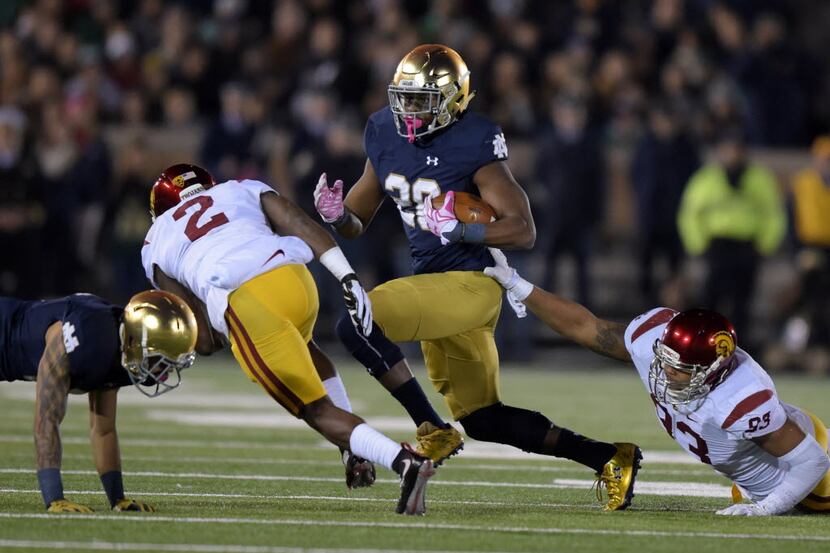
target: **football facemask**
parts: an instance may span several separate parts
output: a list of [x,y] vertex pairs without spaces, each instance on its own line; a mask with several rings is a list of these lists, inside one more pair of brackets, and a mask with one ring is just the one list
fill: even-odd
[[[708,366],[704,365],[681,363],[678,353],[657,339],[653,346],[654,357],[649,370],[649,383],[650,391],[658,401],[675,405],[698,404],[707,395],[714,385],[720,382],[726,374],[730,356],[720,356]],[[666,365],[677,371],[692,375],[688,382],[679,382],[670,378],[665,369]]]
[[182,355],[180,359],[174,360],[162,355],[152,355],[144,357],[138,365],[129,363],[125,365],[131,381],[141,393],[149,397],[155,397],[178,387],[182,381],[180,371],[191,366],[195,359],[195,353],[191,352]]

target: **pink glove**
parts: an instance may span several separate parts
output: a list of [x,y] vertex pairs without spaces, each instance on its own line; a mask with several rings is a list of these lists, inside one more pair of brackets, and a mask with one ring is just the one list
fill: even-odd
[[459,222],[454,213],[454,208],[455,196],[454,191],[449,191],[445,197],[444,203],[440,208],[435,209],[432,204],[432,199],[438,195],[437,192],[427,198],[423,205],[423,212],[427,226],[430,231],[441,239],[441,245],[448,245],[452,240],[447,237],[458,226]]
[[333,223],[342,218],[344,213],[343,196],[343,180],[337,180],[332,187],[328,186],[326,173],[322,173],[314,191],[314,206],[324,222],[329,223]]

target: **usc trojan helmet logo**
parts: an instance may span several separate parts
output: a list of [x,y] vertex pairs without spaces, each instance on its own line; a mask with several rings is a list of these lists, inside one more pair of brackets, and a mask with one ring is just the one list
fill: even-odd
[[731,355],[735,350],[735,342],[732,334],[726,331],[720,331],[713,335],[711,340],[714,342],[715,347],[715,351],[718,357],[725,358]]
[[426,44],[417,47],[411,51],[400,61],[395,74],[388,88],[390,107],[393,114],[398,134],[413,143],[417,137],[426,135],[448,126],[457,120],[466,109],[474,94],[470,92],[470,73],[464,61],[458,53],[449,47],[439,44]]

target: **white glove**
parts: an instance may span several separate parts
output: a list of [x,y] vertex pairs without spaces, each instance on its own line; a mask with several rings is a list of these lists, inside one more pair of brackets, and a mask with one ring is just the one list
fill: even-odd
[[533,284],[522,278],[515,269],[509,266],[505,256],[498,248],[488,248],[496,263],[495,267],[486,267],[483,273],[495,280],[508,292],[508,296],[512,295],[515,300],[522,302],[528,297],[533,290]]
[[737,503],[739,504],[734,504],[726,508],[716,511],[716,515],[735,516],[770,516],[772,514],[757,503]]
[[373,327],[371,304],[369,297],[365,290],[354,273],[349,273],[340,280],[343,290],[344,298],[346,307],[355,328],[365,336],[369,336]]
[[323,221],[327,223],[334,223],[343,218],[344,213],[343,194],[343,180],[337,180],[332,187],[328,186],[326,173],[322,173],[314,191],[314,204],[317,211]]

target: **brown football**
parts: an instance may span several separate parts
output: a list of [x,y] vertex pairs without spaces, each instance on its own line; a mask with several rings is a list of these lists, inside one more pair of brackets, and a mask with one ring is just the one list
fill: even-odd
[[[494,209],[477,195],[464,192],[455,192],[455,202],[454,213],[460,222],[465,223],[490,223],[497,219]],[[433,198],[433,207],[437,209],[441,207],[445,199],[445,193]]]

